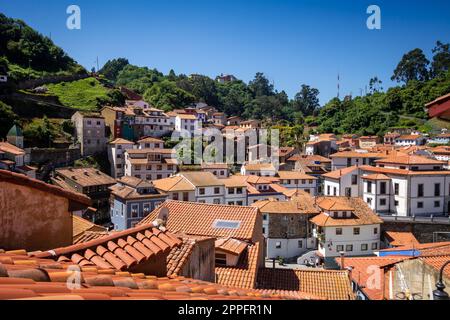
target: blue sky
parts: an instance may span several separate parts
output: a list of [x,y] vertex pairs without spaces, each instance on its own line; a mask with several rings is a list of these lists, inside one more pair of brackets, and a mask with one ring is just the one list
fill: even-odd
[[[303,83],[319,88],[322,105],[337,94],[337,73],[341,78],[341,95],[349,94],[358,95],[372,77],[377,76],[383,80],[385,88],[394,85],[390,80],[393,70],[403,54],[412,49],[420,47],[431,57],[431,51],[436,41],[450,42],[450,0],[411,1],[403,0],[328,0],[239,0],[130,0],[126,1],[88,0],[21,0],[7,1],[0,2],[0,11],[11,17],[22,19],[45,35],[51,35],[52,39],[80,63],[91,70],[98,55],[101,65],[109,59],[119,57],[126,57],[134,64],[158,69],[166,74],[171,69],[184,74],[199,73],[214,77],[221,73],[230,73],[247,82],[253,78],[256,72],[264,72],[279,91],[285,90],[292,98]],[[66,25],[66,8],[71,4],[79,5],[81,9],[82,30],[67,30]],[[382,30],[369,30],[366,26],[366,9],[371,3],[381,7]]]

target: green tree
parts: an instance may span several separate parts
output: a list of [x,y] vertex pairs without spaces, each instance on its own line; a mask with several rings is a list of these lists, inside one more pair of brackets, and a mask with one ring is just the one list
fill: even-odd
[[252,93],[254,97],[267,96],[273,95],[274,93],[274,88],[273,86],[265,76],[263,73],[259,72],[255,74],[255,78],[249,83],[249,88]]
[[431,72],[433,77],[436,77],[450,70],[450,45],[449,43],[445,44],[439,41],[437,41],[436,46],[432,51],[434,55],[433,60],[431,66]]
[[300,91],[296,94],[294,98],[293,105],[295,111],[300,111],[305,116],[309,116],[314,114],[316,110],[320,107],[319,100],[318,95],[319,97],[319,90],[315,88],[312,88],[308,85],[302,84]]
[[379,78],[375,76],[376,77],[371,78],[369,82],[369,93],[372,94],[379,92],[383,90],[382,83],[382,82]]
[[103,75],[109,80],[115,82],[120,71],[122,71],[125,67],[125,66],[129,65],[129,61],[127,59],[123,58],[120,58],[116,59],[108,60],[105,64],[100,70],[99,73]]
[[182,89],[179,88],[175,83],[168,80],[164,80],[156,83],[144,93],[144,99],[151,104],[157,108],[167,111],[171,110],[175,108],[180,108],[185,106],[195,101],[195,97],[191,94]]
[[0,137],[5,137],[8,132],[18,118],[16,114],[15,114],[10,106],[1,101],[0,102]]
[[428,80],[429,76],[428,69],[429,62],[422,50],[417,48],[409,52],[404,55],[394,71],[394,73],[391,79],[400,82],[408,83],[410,81],[415,80],[420,81],[424,81]]

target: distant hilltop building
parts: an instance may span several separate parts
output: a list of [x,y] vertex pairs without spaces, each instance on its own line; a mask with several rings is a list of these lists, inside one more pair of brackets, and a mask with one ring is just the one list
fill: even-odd
[[215,79],[220,83],[224,83],[237,81],[237,78],[233,75],[226,75],[222,74]]

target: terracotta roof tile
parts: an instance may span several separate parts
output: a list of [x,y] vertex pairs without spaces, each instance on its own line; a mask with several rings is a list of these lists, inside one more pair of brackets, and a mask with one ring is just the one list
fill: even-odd
[[263,213],[278,214],[276,213],[285,214],[319,214],[320,210],[315,206],[314,201],[311,195],[304,193],[299,193],[298,195],[294,196],[291,200],[287,201],[263,200],[252,204],[252,206],[258,207],[261,212]]
[[[224,300],[306,299],[315,299],[311,295],[279,290],[251,290],[243,288],[233,287],[177,276],[167,277],[146,276],[142,274],[133,274],[111,270],[107,272],[97,267],[82,268],[79,272],[80,283],[68,286],[66,282],[70,276],[75,275],[75,271],[66,270],[74,264],[27,256],[0,253],[0,300],[9,299],[54,300],[145,300],[149,299],[166,300],[176,299],[191,300],[201,299]],[[20,260],[33,261],[33,265],[21,265],[16,263]],[[53,270],[47,267],[51,263]],[[8,258],[10,263],[4,263]]]
[[385,234],[385,238],[389,241],[389,244],[396,247],[401,246],[413,244],[419,244],[419,242],[411,232],[403,232],[389,231],[385,231],[384,234]]
[[[231,237],[244,240],[251,240],[255,237],[257,219],[260,214],[257,208],[249,207],[198,203],[168,200],[159,207],[140,222],[140,224],[146,224],[155,220],[162,208],[167,208],[169,212],[167,224],[167,228],[176,232],[183,232],[189,235],[209,236],[218,238],[223,237]],[[228,225],[220,226],[216,224],[223,221],[226,225],[229,222],[233,224],[230,228]]]
[[358,166],[352,166],[346,168],[333,171],[330,172],[322,175],[322,177],[336,179],[340,179],[341,177],[351,173],[358,169]]
[[[77,264],[87,266],[96,266],[102,269],[114,269],[123,271],[134,265],[164,253],[168,253],[174,247],[181,245],[182,241],[174,236],[168,236],[168,231],[161,231],[157,229],[150,224],[146,224],[120,232],[113,233],[107,236],[98,238],[84,243],[78,243],[69,247],[61,248],[34,254],[39,258],[47,258],[67,260]],[[145,260],[142,255],[146,258]]]
[[[352,267],[351,277],[357,283],[363,292],[372,300],[381,300],[388,297],[387,291],[389,286],[385,286],[385,291],[383,295],[383,288],[378,288],[368,285],[369,278],[374,276],[374,267],[376,267],[383,276],[388,277],[383,270],[385,268],[387,269],[408,258],[409,257],[362,257],[348,258],[346,257],[344,261],[344,268]],[[335,261],[342,267],[340,258]]]
[[292,291],[299,291],[332,300],[353,300],[355,299],[347,271],[313,270],[295,270],[277,269],[261,268],[258,272],[257,282],[260,289],[280,289]]
[[115,179],[109,176],[95,168],[66,168],[62,169],[57,169],[56,174],[67,179],[72,180],[76,183],[84,187],[90,186],[105,185],[113,185],[116,181]]
[[341,226],[364,225],[380,224],[384,222],[368,207],[368,205],[360,198],[334,197],[321,197],[317,199],[318,206],[327,211],[352,211],[352,218],[334,218],[325,213],[322,213],[309,220],[313,223],[319,226]]
[[215,246],[216,250],[219,250],[224,251],[231,254],[239,256],[247,249],[248,245],[249,244],[243,241],[231,238],[227,238],[223,239],[223,238],[215,241]]
[[87,220],[82,218],[75,215],[74,214],[72,218],[73,224],[73,236],[74,240],[79,238],[81,236],[86,232],[88,231],[101,232],[105,232],[108,230],[107,229],[101,226],[99,226]]

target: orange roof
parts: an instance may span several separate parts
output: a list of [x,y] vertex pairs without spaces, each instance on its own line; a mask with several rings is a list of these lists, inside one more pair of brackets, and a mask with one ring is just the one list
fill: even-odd
[[261,263],[260,258],[260,252],[261,248],[258,242],[253,245],[249,245],[246,251],[240,256],[238,261],[237,266],[223,267],[215,267],[216,279],[217,283],[224,285],[231,286],[237,286],[248,289],[252,289],[256,288],[256,282],[258,269]]
[[101,226],[99,226],[93,223],[78,216],[74,215],[72,216],[73,226],[73,238],[76,242],[76,239],[87,231],[103,232],[107,231],[107,229]]
[[1,151],[15,155],[25,155],[25,151],[13,145],[8,142],[0,142],[0,151]]
[[415,140],[423,137],[420,135],[402,135],[396,138],[399,140]]
[[330,158],[382,158],[386,156],[386,155],[382,153],[372,152],[367,152],[347,151],[343,151],[331,155]]
[[164,143],[164,141],[163,140],[152,137],[148,137],[138,140],[138,143]]
[[326,197],[322,198],[317,199],[318,206],[327,211],[351,211],[353,215],[351,218],[335,218],[325,213],[322,213],[309,220],[313,223],[319,226],[350,226],[367,225],[380,224],[384,222],[368,207],[368,205],[360,198],[334,197]]
[[231,254],[239,256],[247,249],[248,245],[249,244],[243,241],[231,238],[223,238],[215,241],[215,246],[216,250],[219,250],[224,251]]
[[3,181],[9,183],[21,185],[39,190],[53,194],[57,196],[63,197],[80,204],[87,206],[91,205],[91,199],[88,197],[82,194],[60,188],[43,182],[39,180],[33,179],[21,174],[14,173],[10,171],[0,170],[0,181]]
[[245,170],[250,171],[256,171],[263,170],[276,171],[276,170],[272,163],[256,163],[254,164],[244,164]]
[[189,191],[193,191],[195,190],[195,186],[190,183],[187,179],[181,176],[174,176],[176,177],[171,177],[163,179],[155,180],[154,179],[153,183],[155,187],[156,188],[165,192]]
[[303,155],[295,155],[289,158],[288,161],[297,161],[301,160],[303,161],[307,161],[311,163],[318,162],[329,163],[333,162],[330,159],[319,155],[305,155],[301,154]]
[[375,174],[367,175],[362,177],[362,179],[371,180],[388,180],[392,179],[384,174],[377,173]]
[[364,166],[360,166],[360,169],[364,171],[374,172],[387,174],[400,175],[448,175],[450,174],[450,170],[430,171],[413,171],[404,169],[386,168],[382,167]]
[[[436,270],[436,271],[440,271],[440,270],[444,264],[450,260],[450,254],[446,255],[440,256],[432,256],[420,257],[419,259]],[[450,278],[450,269],[445,267],[444,271],[444,275],[448,278]]]
[[[105,185],[111,185],[115,184],[116,180],[95,168],[67,168],[63,169],[57,169],[55,170],[57,177],[60,176],[73,181],[78,184],[84,187],[90,186]],[[53,180],[57,183],[59,180]]]
[[313,198],[305,193],[297,196],[294,196],[291,200],[287,201],[263,200],[257,202],[252,204],[253,207],[258,207],[262,213],[279,214],[318,214],[321,212],[315,207]]
[[412,243],[408,244],[394,248],[391,248],[380,250],[380,252],[384,252],[395,251],[395,252],[412,250],[419,250],[422,252],[420,253],[425,253],[428,255],[442,255],[449,254],[450,256],[450,242],[438,242],[434,243],[418,243],[420,244]]
[[118,138],[110,142],[110,144],[130,144],[134,145],[134,142],[121,138]]
[[160,212],[162,208],[167,208],[169,211],[167,226],[170,230],[182,232],[191,235],[197,235],[221,238],[231,237],[243,240],[247,240],[254,241],[255,235],[261,230],[256,230],[257,226],[257,220],[260,215],[259,210],[254,207],[238,206],[198,203],[168,200],[142,220],[140,224],[144,224],[154,221]]
[[403,164],[407,165],[422,164],[427,164],[434,165],[432,164],[440,165],[444,164],[444,162],[422,156],[413,155],[409,155],[401,153],[396,153],[398,154],[392,154],[387,157],[383,158],[384,159],[377,160],[374,162],[384,164],[382,163]]
[[419,244],[419,242],[414,235],[410,232],[385,231],[385,236],[391,245],[395,247],[402,246],[410,244]]
[[86,242],[62,248],[54,249],[46,252],[36,253],[35,256],[39,258],[50,258],[56,260],[69,262],[83,266],[96,266],[103,269],[110,269],[123,271],[128,270],[136,265],[160,258],[162,254],[168,254],[172,248],[181,245],[182,241],[177,237],[166,231],[162,231],[156,228],[151,224],[146,224],[120,232],[116,232],[104,237]]
[[344,176],[358,169],[358,166],[353,166],[333,171],[330,172],[322,175],[322,177],[334,179],[339,179]]
[[317,178],[313,176],[305,174],[305,173],[297,171],[280,171],[278,172],[278,176],[280,179],[287,180],[285,179],[298,180],[317,180]]
[[[311,299],[315,297],[297,292],[289,292],[270,290],[256,290],[225,286],[220,284],[176,276],[166,277],[157,277],[140,273],[136,274],[109,269],[104,269],[94,266],[82,266],[78,277],[74,270],[68,270],[69,267],[73,268],[74,263],[62,261],[57,262],[49,259],[42,259],[30,256],[23,249],[15,252],[0,253],[0,299],[51,300],[184,300],[196,300],[200,299],[215,300],[222,300]],[[80,279],[80,286],[67,287],[67,282],[71,277]]]
[[184,120],[197,120],[197,117],[195,115],[187,114],[177,114],[177,117],[179,117]]
[[[351,277],[357,283],[366,296],[372,300],[382,300],[383,297],[388,298],[388,286],[385,284],[385,290],[383,295],[383,288],[376,288],[376,286],[367,286],[369,279],[374,276],[374,266],[385,277],[385,281],[381,281],[381,283],[387,283],[388,279],[388,275],[384,273],[384,268],[388,268],[393,266],[397,263],[410,258],[408,257],[359,257],[351,258],[345,257],[343,269],[344,268],[352,267]],[[336,262],[342,267],[340,258],[335,258]]]
[[347,271],[319,270],[295,270],[277,269],[261,268],[258,272],[258,288],[273,289],[279,289],[296,291],[300,291],[331,300],[354,300],[355,297],[352,291],[351,285]]

